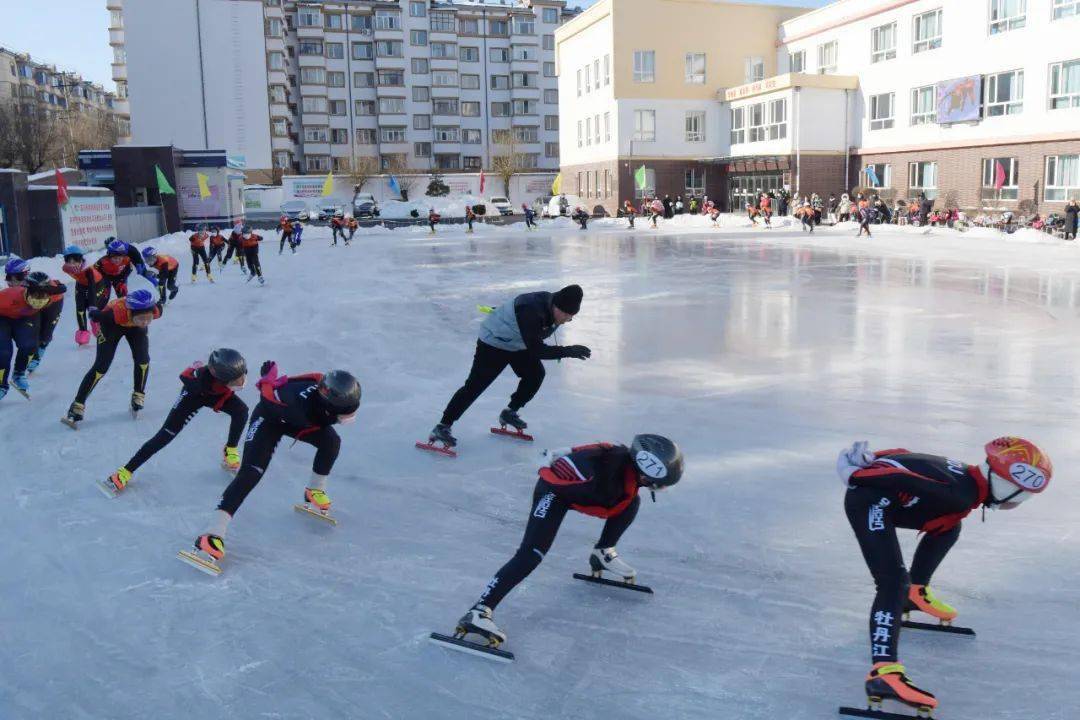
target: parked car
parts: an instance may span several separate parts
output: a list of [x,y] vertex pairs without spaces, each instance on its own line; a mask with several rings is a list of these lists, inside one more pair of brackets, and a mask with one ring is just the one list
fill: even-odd
[[499,196],[494,196],[489,199],[489,204],[495,208],[501,215],[512,215],[514,211],[507,197]]
[[549,206],[552,196],[547,195],[538,197],[533,201],[532,208],[537,214],[538,217],[550,217],[549,212]]
[[327,222],[338,213],[344,214],[344,208],[342,205],[334,203],[320,203],[317,207],[317,220],[320,222]]
[[[281,214],[286,216],[291,220],[299,219],[306,220],[307,209],[307,204],[301,200],[290,200],[281,204],[279,209]],[[301,217],[303,215],[306,217]]]
[[353,204],[353,209],[354,217],[358,219],[379,217],[380,211],[378,206],[372,194],[368,193],[360,193],[355,196]]

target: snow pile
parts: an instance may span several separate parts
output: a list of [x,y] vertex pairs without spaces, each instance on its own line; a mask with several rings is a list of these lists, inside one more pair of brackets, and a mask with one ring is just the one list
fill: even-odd
[[[451,193],[445,196],[437,197],[422,196],[417,199],[408,201],[392,200],[386,201],[380,204],[380,217],[387,219],[410,219],[412,211],[416,211],[420,219],[425,219],[432,208],[443,217],[452,218],[464,218],[466,206],[485,204],[483,199],[470,193]],[[487,212],[498,214],[494,207],[489,207]]]

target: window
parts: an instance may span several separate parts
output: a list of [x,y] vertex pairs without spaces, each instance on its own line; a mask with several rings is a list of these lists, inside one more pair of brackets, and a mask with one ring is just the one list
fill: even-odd
[[280,52],[270,52],[268,55],[268,64],[270,69],[281,71],[285,69],[285,65],[284,54]]
[[345,116],[347,113],[347,100],[329,100],[329,114],[337,116]]
[[704,195],[705,189],[705,174],[703,169],[698,169],[692,168],[686,170],[684,176],[684,186],[685,192],[691,195]]
[[600,114],[596,114],[593,119],[594,135],[594,143],[599,145],[601,141]]
[[272,122],[272,135],[279,137],[283,137],[288,135],[288,124],[286,119],[276,118]]
[[989,0],[989,33],[992,35],[1022,28],[1026,25],[1026,18],[1027,0]]
[[635,199],[641,199],[647,196],[654,196],[656,193],[656,181],[655,170],[650,168],[644,168],[643,179],[643,183],[638,183],[635,178],[634,187]]
[[303,40],[298,44],[298,54],[302,56],[324,56],[324,49],[321,41]]
[[459,60],[462,62],[479,62],[479,48],[470,46],[461,46],[459,49]]
[[599,58],[593,60],[593,77],[595,82],[595,86],[598,91],[600,87],[600,62]]
[[431,116],[424,114],[413,115],[413,129],[418,130],[430,130],[432,126],[431,121]]
[[473,74],[464,74],[460,76],[460,87],[464,90],[480,90],[480,76]]
[[287,92],[285,86],[275,85],[270,87],[270,96],[271,102],[278,103],[287,103]]
[[373,45],[370,43],[352,43],[352,58],[355,60],[369,60],[373,58]]
[[545,89],[543,92],[543,102],[550,104],[558,104],[558,89]]
[[380,136],[381,142],[388,143],[400,143],[405,142],[405,127],[380,127]]
[[326,143],[329,139],[328,127],[304,127],[303,137],[304,142],[315,143]]
[[404,71],[399,69],[393,70],[379,70],[377,74],[378,82],[379,86],[404,86]]
[[482,166],[482,159],[478,156],[463,156],[462,160],[464,169],[480,170]]
[[868,164],[863,173],[868,187],[877,188],[891,188],[891,165],[886,163]]
[[611,80],[610,73],[611,64],[610,61],[610,54],[606,54],[603,61],[604,63],[604,85],[606,86],[610,85]]
[[455,170],[460,168],[460,157],[456,154],[435,154],[435,165],[437,169],[446,170]]
[[482,131],[479,129],[462,129],[462,143],[467,144],[480,144],[482,141]]
[[912,191],[925,193],[927,198],[932,199],[937,197],[937,162],[913,162],[909,164],[909,189]]
[[837,69],[838,44],[836,40],[817,46],[818,74],[828,74],[835,73]]
[[894,125],[895,97],[895,93],[884,93],[871,96],[870,101],[870,130],[891,129]]
[[1056,20],[1068,17],[1080,16],[1080,0],[1054,0],[1053,11],[1053,19]]
[[330,130],[330,142],[333,144],[347,145],[349,141],[349,130],[344,128],[340,129],[335,128]]
[[765,112],[764,103],[757,103],[746,107],[749,130],[749,142],[757,142],[765,140],[766,136],[765,123]]
[[517,116],[537,115],[537,100],[517,99],[513,101],[513,114]]
[[936,121],[935,88],[932,84],[918,88],[914,88],[911,92],[911,109],[910,124],[914,126],[928,124],[932,124]]
[[400,97],[385,97],[378,100],[379,114],[402,114],[405,112],[404,103],[404,98]]
[[576,72],[576,77],[577,81],[576,85],[577,91],[577,96],[581,97],[583,93],[583,85],[582,81],[583,75],[582,76],[583,71],[579,68]]
[[412,98],[414,102],[426,102],[430,100],[430,88],[426,86],[412,86]]
[[435,142],[459,142],[459,128],[450,126],[440,126],[435,128],[434,132]]
[[431,142],[416,142],[414,145],[414,156],[420,158],[427,158],[431,156]]
[[411,0],[409,4],[410,16],[415,17],[425,17],[427,13],[426,10],[426,2],[423,0]]
[[422,46],[427,44],[428,40],[427,31],[421,30],[410,30],[410,44],[414,46]]
[[633,60],[633,78],[634,82],[645,83],[651,83],[655,81],[655,51],[649,50],[634,51]]
[[584,144],[583,121],[579,120],[577,122],[577,145],[580,149]]
[[456,71],[442,70],[440,71],[434,71],[432,75],[432,86],[437,87],[458,87],[458,75]]
[[511,102],[506,101],[491,102],[491,115],[494,117],[509,117],[511,113]]
[[330,59],[344,59],[344,43],[325,43],[326,57]]
[[542,67],[543,71],[543,76],[551,78],[556,77],[556,71],[554,62],[544,62]]
[[428,58],[412,58],[410,62],[411,70],[414,75],[425,75],[430,73],[430,62]]
[[322,27],[322,20],[321,13],[318,9],[310,8],[301,8],[298,14],[297,23],[299,27]]
[[685,54],[685,82],[688,84],[705,84],[706,57],[704,53],[691,52]]
[[764,79],[765,73],[764,59],[759,56],[750,56],[745,59],[745,63],[744,76],[747,83],[760,81]]
[[545,158],[559,158],[559,142],[545,142]]
[[508,63],[510,60],[510,53],[509,48],[492,47],[494,48],[489,48],[489,61],[497,63]]
[[558,8],[543,8],[542,13],[542,21],[547,24],[554,24],[558,23]]
[[313,67],[302,67],[300,74],[300,80],[302,84],[314,84],[323,85],[326,83],[325,68]]
[[376,105],[374,100],[356,100],[354,103],[354,115],[359,116],[374,116],[376,113]]
[[1023,97],[1024,75],[1023,69],[993,74],[986,77],[984,106],[986,117],[1016,114],[1023,111]]
[[1080,200],[1080,155],[1058,155],[1056,156],[1048,156],[1046,161],[1045,200],[1052,202],[1063,202],[1069,200]]
[[324,29],[339,30],[343,29],[343,18],[341,14],[328,14],[324,16]]
[[327,156],[317,156],[309,155],[305,157],[305,167],[308,172],[326,172],[330,170],[330,158]]
[[542,48],[546,51],[552,51],[555,49],[555,45],[554,36],[550,34],[546,34],[542,36]]
[[374,87],[375,84],[374,79],[374,73],[366,72],[353,72],[353,87],[355,88]]
[[611,142],[611,116],[610,112],[604,112],[604,128],[605,142]]
[[705,111],[687,111],[685,118],[686,142],[705,142],[705,127],[706,115]]
[[328,71],[326,74],[326,79],[328,87],[344,88],[346,83],[345,73],[342,71]]
[[536,61],[538,58],[538,51],[536,46],[526,45],[514,45],[512,48],[512,59],[515,61]]
[[467,117],[479,117],[481,110],[481,103],[478,101],[464,101],[460,103],[461,111],[461,115]]
[[369,129],[363,128],[356,130],[356,144],[363,145],[373,145],[377,143],[375,129]]
[[513,30],[514,34],[531,35],[535,34],[535,20],[534,16],[530,15],[528,16],[515,16],[513,19]]
[[381,10],[376,10],[375,17],[375,29],[380,30],[397,30],[401,29],[401,20],[400,12],[393,10]]
[[913,54],[939,48],[942,44],[942,9],[938,8],[915,16],[913,20]]
[[539,128],[536,126],[519,126],[513,128],[513,135],[516,141],[522,143],[535,143],[539,141]]
[[448,11],[432,11],[430,20],[432,31],[450,32],[454,32],[455,28],[455,13]]
[[403,43],[398,40],[378,40],[375,44],[376,55],[380,57],[403,57]]
[[456,98],[437,98],[433,100],[433,115],[451,115],[456,116],[460,114],[459,107],[459,100]]
[[1080,59],[1051,64],[1050,95],[1050,109],[1055,110],[1059,109],[1080,107]]
[[980,199],[985,200],[1017,200],[1019,195],[1018,174],[1018,158],[985,158],[982,162],[982,181]]
[[[283,25],[282,20],[275,18],[271,18],[267,20],[266,33],[269,37],[279,38],[283,36]],[[112,26],[115,27],[121,27],[114,22]]]
[[280,151],[275,153],[274,158],[274,167],[280,169],[287,169],[292,166],[291,155],[288,151]]
[[468,35],[479,35],[479,22],[477,19],[463,18],[459,18],[458,23],[458,30],[459,34]]
[[495,36],[508,37],[510,28],[508,21],[504,20],[489,20],[488,24],[489,34]]
[[432,42],[430,49],[432,59],[453,59],[457,57],[457,47],[456,43],[442,42]]
[[788,64],[789,72],[794,73],[804,73],[806,66],[806,54],[805,49],[794,53],[789,53]]
[[634,132],[633,139],[637,141],[643,141],[650,142],[655,141],[655,120],[656,114],[655,110],[634,110]]
[[731,121],[730,144],[734,145],[744,143],[746,139],[745,118],[745,108],[731,108]]
[[871,32],[871,63],[875,63],[897,58],[896,57],[897,24],[895,22],[888,24],[873,28]]
[[767,138],[770,140],[782,139],[786,137],[786,97],[781,99],[773,100],[768,102],[768,124],[766,128]]
[[351,15],[352,25],[352,31],[362,34],[371,34],[373,23],[373,15]]
[[490,81],[490,86],[492,90],[507,90],[510,86],[510,77],[507,75],[491,75],[489,79]]
[[512,87],[519,88],[536,89],[538,84],[538,77],[536,73],[522,72],[515,72],[511,74],[512,82]]

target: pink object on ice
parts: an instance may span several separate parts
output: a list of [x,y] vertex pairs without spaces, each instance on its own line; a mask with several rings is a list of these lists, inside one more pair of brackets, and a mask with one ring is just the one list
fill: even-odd
[[77,330],[75,334],[75,340],[77,344],[81,346],[89,344],[91,335],[89,331],[85,330]]

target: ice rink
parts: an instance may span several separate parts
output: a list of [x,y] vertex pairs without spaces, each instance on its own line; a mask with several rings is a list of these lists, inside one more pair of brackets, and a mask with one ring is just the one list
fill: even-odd
[[[1013,512],[974,513],[932,584],[978,639],[906,632],[900,655],[915,682],[939,695],[942,720],[1074,720],[1080,712],[1075,669],[1080,633],[1080,493],[1075,480],[1080,392],[1080,249],[1019,244],[991,247],[886,231],[858,243],[847,230],[821,230],[813,240],[793,228],[625,232],[613,222],[583,233],[562,224],[528,235],[517,226],[465,236],[455,227],[434,238],[409,230],[359,237],[352,247],[329,247],[328,232],[309,228],[299,254],[279,256],[270,232],[262,250],[267,286],[247,285],[235,267],[190,287],[187,241],[176,235],[159,245],[181,261],[180,294],[151,329],[152,365],[146,411],[130,419],[131,361],[126,345],[92,397],[78,433],[58,423],[94,353],[74,346],[73,299],[26,400],[13,392],[0,403],[0,526],[0,718],[6,720],[437,718],[804,720],[835,717],[837,705],[862,705],[872,584],[843,512],[843,490],[834,470],[837,451],[857,439],[978,462],[985,442],[1005,433],[1029,437],[1049,452],[1057,473],[1046,493]],[[177,373],[221,344],[242,350],[253,370],[266,358],[290,375],[342,366],[359,376],[365,392],[357,423],[340,429],[344,446],[328,487],[340,524],[334,529],[293,512],[311,468],[312,448],[283,441],[269,470],[231,524],[223,575],[211,579],[174,559],[206,525],[229,476],[218,465],[228,419],[204,409],[174,443],[140,470],[123,496],[109,501],[92,486],[126,460],[157,428],[178,393]],[[628,442],[636,432],[663,432],[681,444],[688,462],[683,482],[643,507],[618,549],[656,594],[648,596],[577,582],[602,522],[572,512],[544,563],[497,610],[516,662],[502,665],[431,645],[427,633],[449,631],[521,540],[541,450],[598,440]],[[455,426],[460,452],[455,461],[415,450],[467,373],[481,317],[475,306],[572,283],[586,290],[581,313],[556,339],[590,346],[593,359],[548,364],[539,396],[521,412],[537,439],[532,446],[489,434],[516,380],[508,370]],[[241,397],[255,404],[254,373]]]

